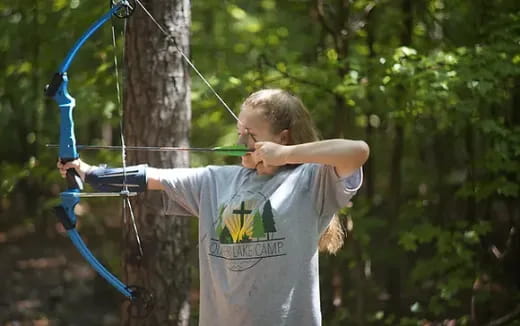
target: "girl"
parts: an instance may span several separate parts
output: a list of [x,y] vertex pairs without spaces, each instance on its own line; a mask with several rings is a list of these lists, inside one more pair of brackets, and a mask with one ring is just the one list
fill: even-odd
[[[298,98],[283,90],[265,89],[250,95],[242,105],[237,126],[239,142],[255,150],[242,157],[242,166],[211,166],[200,168],[157,169],[148,167],[139,182],[148,189],[165,191],[169,199],[166,209],[168,214],[199,216],[200,325],[321,325],[318,265],[318,249],[334,252],[342,245],[344,236],[336,212],[347,204],[362,184],[362,166],[370,154],[366,142],[341,139],[319,141],[309,113]],[[96,187],[102,186],[103,170],[77,160],[64,165],[57,163],[63,176],[68,168],[75,168],[81,176]]]

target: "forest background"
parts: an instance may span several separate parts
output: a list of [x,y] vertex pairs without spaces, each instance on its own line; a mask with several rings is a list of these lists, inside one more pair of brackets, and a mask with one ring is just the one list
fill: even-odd
[[[364,168],[364,185],[351,205],[341,212],[347,235],[345,246],[336,256],[321,255],[321,282],[324,325],[520,325],[520,2],[516,0],[365,0],[349,1],[297,0],[226,1],[192,1],[191,50],[192,59],[235,112],[246,95],[262,87],[282,87],[302,97],[324,138],[340,137],[365,140],[371,146],[371,156]],[[107,1],[56,0],[52,1],[5,0],[0,3],[0,205],[0,322],[4,325],[118,325],[120,296],[81,259],[58,225],[52,209],[64,184],[56,169],[57,151],[44,146],[58,141],[59,117],[55,104],[44,99],[43,88],[70,47],[86,28],[107,9]],[[113,62],[114,52],[121,56],[121,36],[115,52],[109,27],[101,29],[85,46],[71,68],[71,92],[78,104],[75,113],[77,139],[84,144],[118,144],[121,112],[117,103]],[[100,200],[81,204],[80,230],[97,256],[117,274],[121,272],[119,201]],[[234,121],[203,84],[193,73],[192,94],[191,146],[200,147],[232,144],[235,136]],[[196,219],[191,219],[192,259],[181,264],[190,264],[192,272],[191,325],[197,325],[198,289]],[[121,165],[117,152],[82,152],[87,161]],[[191,155],[191,166],[237,162],[228,158],[206,154]]]

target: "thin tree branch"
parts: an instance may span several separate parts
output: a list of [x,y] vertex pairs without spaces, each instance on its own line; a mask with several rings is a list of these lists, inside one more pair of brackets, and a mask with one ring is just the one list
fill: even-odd
[[286,72],[281,70],[274,64],[270,62],[269,61],[264,55],[260,55],[259,60],[261,65],[264,64],[271,68],[275,70],[279,73],[284,77],[297,82],[301,84],[312,86],[325,92],[332,95],[337,95],[334,91],[329,89],[325,87],[324,88],[322,84],[312,82],[308,80],[298,77],[292,75]]
[[490,247],[490,250],[498,260],[502,260],[508,255],[511,250],[512,240],[516,234],[516,230],[514,226],[510,228],[510,230],[507,241],[506,242],[504,250],[501,252],[493,243]]
[[511,321],[515,320],[518,317],[520,317],[520,305],[517,305],[515,309],[511,312],[503,316],[488,323],[487,326],[496,326],[505,325]]
[[335,38],[336,38],[336,31],[328,22],[324,9],[324,5],[323,0],[316,0],[316,10],[317,8],[318,17],[320,21],[326,30]]

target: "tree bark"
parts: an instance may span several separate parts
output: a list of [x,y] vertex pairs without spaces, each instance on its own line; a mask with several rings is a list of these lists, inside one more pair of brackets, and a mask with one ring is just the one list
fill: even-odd
[[[124,99],[124,130],[127,144],[147,146],[188,146],[189,126],[191,117],[189,68],[175,47],[138,6],[133,16],[128,21],[125,49],[125,64],[127,71]],[[189,298],[190,280],[190,267],[189,218],[165,215],[163,211],[163,193],[148,191],[133,201],[139,231],[143,245],[144,257],[140,260],[131,221],[124,223],[124,247],[126,251],[124,265],[125,275],[129,284],[137,284],[153,291],[155,299],[155,308],[147,319],[133,319],[123,310],[123,325],[188,325],[190,312]],[[143,2],[149,11],[166,30],[174,37],[178,47],[187,55],[189,51],[189,34],[191,19],[190,4],[189,0],[156,0]],[[188,153],[173,153],[133,152],[128,154],[128,164],[147,163],[154,167],[166,168],[185,167],[189,165]]]
[[[399,224],[399,216],[401,211],[402,197],[402,162],[404,153],[405,133],[405,124],[397,118],[394,128],[394,140],[391,157],[390,176],[389,182],[390,186],[387,196],[389,205],[389,222],[392,227],[398,228]],[[397,261],[400,263],[391,264],[386,271],[387,278],[386,283],[387,290],[390,295],[390,299],[388,303],[389,310],[399,318],[403,312],[402,297],[402,275],[406,268],[406,260],[405,256],[399,256]],[[402,0],[401,5],[401,9],[404,22],[404,26],[400,36],[401,46],[410,46],[412,42],[413,19],[412,0]],[[390,241],[389,246],[395,240],[396,228],[395,231],[389,235],[393,238],[386,240]],[[405,86],[401,86],[402,94],[406,94]],[[405,104],[406,99],[402,99],[401,105]]]

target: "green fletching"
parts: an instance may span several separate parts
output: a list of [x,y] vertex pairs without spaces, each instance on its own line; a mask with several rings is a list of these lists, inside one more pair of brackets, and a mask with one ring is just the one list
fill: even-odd
[[215,147],[214,146],[213,151],[223,155],[236,156],[243,156],[252,151],[252,150],[248,149],[245,145],[233,145],[231,146],[227,146]]

